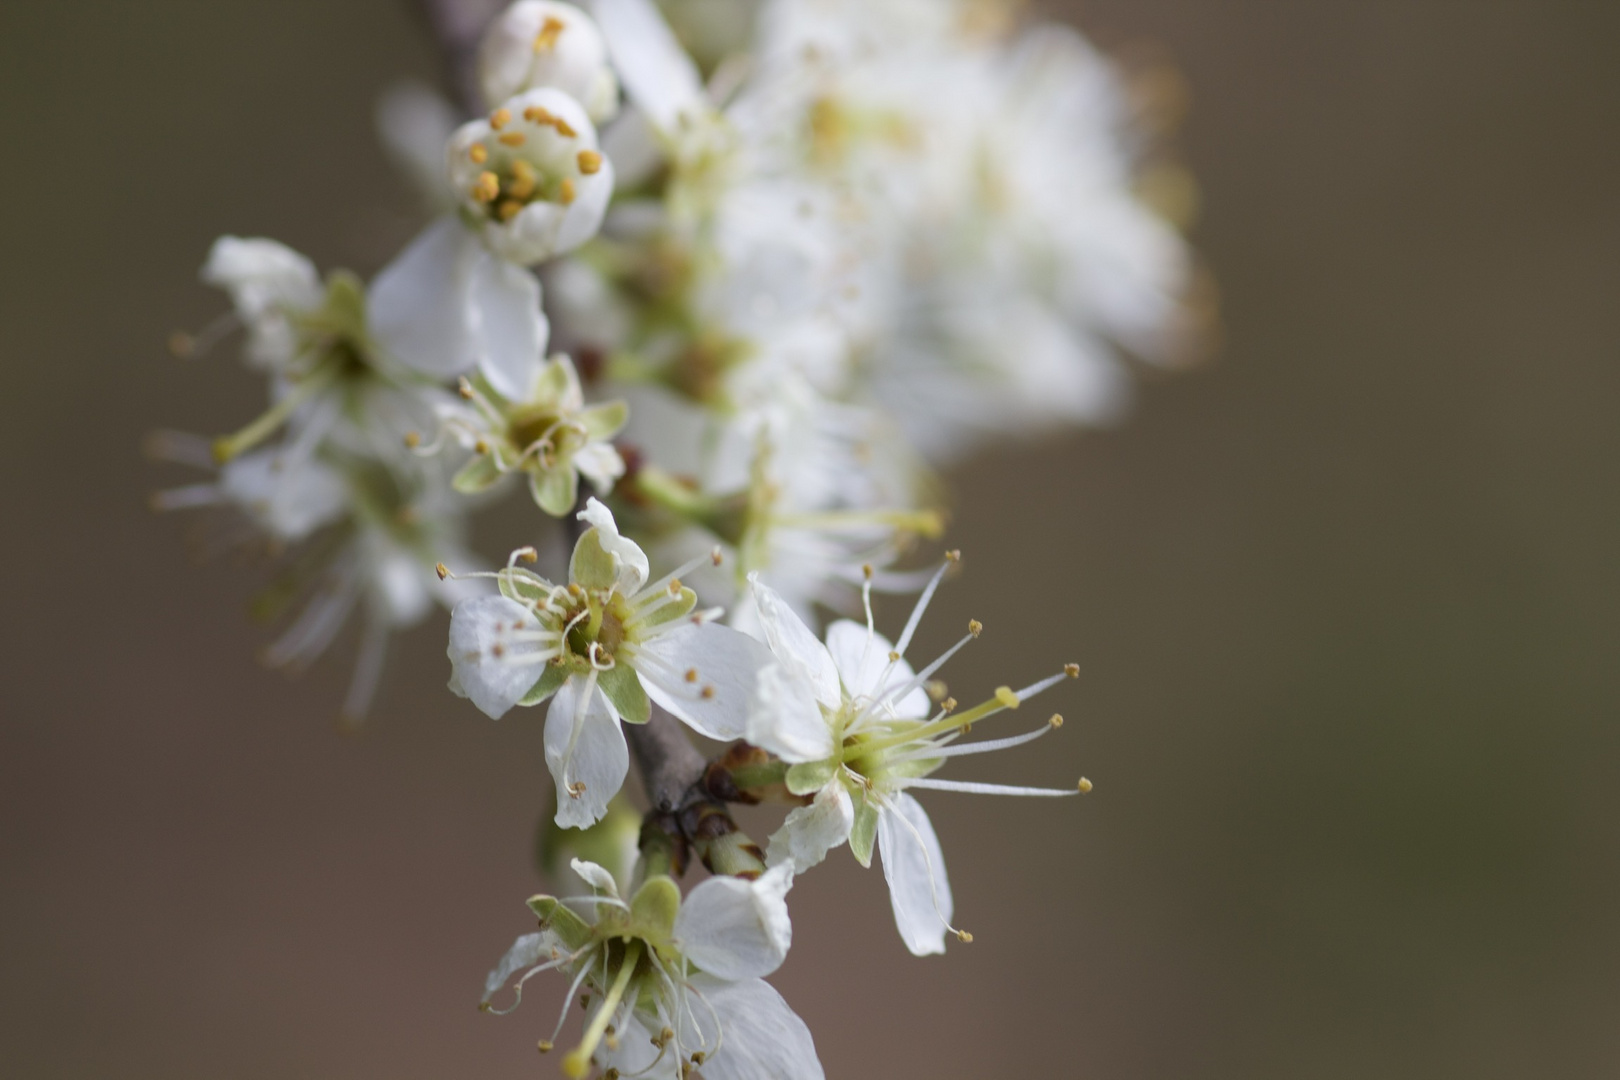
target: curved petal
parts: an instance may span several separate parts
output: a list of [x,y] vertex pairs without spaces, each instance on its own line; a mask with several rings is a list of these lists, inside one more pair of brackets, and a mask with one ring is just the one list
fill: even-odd
[[609,871],[597,863],[575,858],[570,861],[570,867],[589,887],[606,895],[616,897],[618,894],[616,882]]
[[474,260],[486,255],[479,244],[452,214],[427,227],[397,258],[379,273],[369,289],[368,316],[370,331],[390,358],[409,369],[438,378],[452,377],[472,368],[478,356],[467,300],[467,282]]
[[785,896],[792,884],[794,868],[784,865],[773,868],[753,882],[734,877],[713,876],[695,887],[683,901],[676,916],[673,933],[678,949],[702,970],[721,979],[733,980],[762,977],[776,970],[785,959],[791,943],[791,926]]
[[791,763],[822,761],[832,756],[835,749],[833,733],[808,679],[780,659],[765,666],[759,671],[747,714],[744,736],[749,743],[764,749]]
[[[840,674],[845,691],[853,698],[875,700],[888,690],[894,689],[914,678],[914,673],[906,659],[890,660],[893,645],[881,634],[869,631],[865,625],[848,620],[841,620],[832,624],[827,630],[827,648]],[[925,692],[919,686],[894,705],[896,715],[906,718],[924,717],[930,712],[930,704]]]
[[482,1001],[486,1004],[516,972],[534,966],[550,947],[546,932],[536,932],[519,937],[487,976]]
[[[731,983],[701,973],[691,978],[691,988],[707,1002],[724,1031],[720,1047],[702,1065],[704,1080],[823,1080],[824,1076],[809,1029],[770,985],[756,978]],[[679,1031],[682,1043],[695,1049],[716,1044],[710,1012],[699,1005],[682,1013]]]
[[946,925],[953,916],[953,905],[941,848],[928,817],[919,803],[907,794],[897,793],[880,810],[877,834],[879,855],[888,885],[897,926],[908,949],[918,956],[945,952]]
[[609,800],[620,790],[628,771],[628,748],[617,718],[613,716],[603,695],[593,685],[586,695],[578,677],[568,679],[553,697],[547,713],[544,740],[545,756],[557,788],[558,810],[554,821],[561,827],[587,828],[605,815]]
[[747,724],[749,708],[759,671],[773,662],[765,645],[738,631],[717,624],[685,622],[643,644],[633,664],[652,700],[705,736],[722,741],[743,737]]
[[452,614],[447,652],[452,665],[451,690],[471,700],[482,712],[497,720],[513,707],[545,673],[545,661],[539,643],[514,639],[514,632],[536,625],[533,615],[524,606],[503,596],[485,596],[459,603]]
[[796,873],[803,873],[823,861],[828,851],[846,842],[850,836],[855,818],[853,801],[841,783],[834,781],[818,791],[811,805],[796,808],[787,815],[782,826],[768,840],[767,865],[792,865]]
[[479,370],[500,395],[510,401],[522,400],[528,393],[542,364],[549,336],[549,324],[541,308],[540,282],[528,271],[483,251],[473,264],[467,292],[472,332]]
[[784,599],[774,589],[760,581],[757,572],[748,575],[757,605],[759,620],[768,645],[779,658],[800,668],[812,686],[816,700],[830,709],[837,709],[841,703],[841,688],[838,670],[828,650]]
[[697,68],[651,0],[595,0],[593,11],[620,79],[630,100],[665,134],[673,133],[681,114],[703,108],[702,80]]

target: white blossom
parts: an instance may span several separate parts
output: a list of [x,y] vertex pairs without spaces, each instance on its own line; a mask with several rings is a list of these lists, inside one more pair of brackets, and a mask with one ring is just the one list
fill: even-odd
[[967,636],[920,672],[914,672],[903,656],[943,573],[943,566],[926,588],[896,645],[870,627],[846,620],[830,625],[824,646],[780,597],[756,580],[754,586],[762,631],[777,662],[759,675],[745,738],[790,763],[785,782],[792,794],[811,797],[808,805],[793,810],[770,844],[767,862],[804,871],[822,861],[827,851],[847,841],[861,865],[869,865],[874,846],[881,857],[897,926],[908,949],[918,955],[943,952],[947,930],[952,932],[953,904],[942,851],[929,819],[910,789],[950,790],[992,794],[1063,796],[1089,789],[1087,780],[1066,791],[935,779],[931,775],[951,757],[993,751],[1032,741],[1062,724],[1056,716],[1033,732],[1008,738],[964,743],[957,741],[976,722],[1021,705],[1037,693],[1078,672],[1075,666],[1016,692],[1003,686],[985,703],[958,713],[949,698],[935,708],[926,692],[937,670],[983,629],[975,622]]
[[650,584],[647,558],[639,546],[620,534],[609,509],[593,498],[579,516],[590,525],[574,548],[567,584],[555,584],[515,564],[533,550],[517,552],[507,567],[495,575],[501,594],[458,605],[451,620],[448,654],[452,664],[451,689],[497,720],[515,705],[533,705],[551,699],[546,722],[546,758],[558,791],[557,824],[584,828],[601,818],[628,770],[628,752],[619,722],[646,723],[653,701],[701,734],[722,740],[741,736],[756,673],[769,658],[762,645],[745,635],[711,621],[715,611],[694,612],[696,595],[679,577],[713,556],[705,556]]
[[673,879],[653,874],[630,897],[622,898],[613,877],[598,865],[574,860],[573,870],[593,886],[593,895],[566,900],[536,895],[528,904],[541,920],[541,931],[519,938],[486,979],[484,1007],[514,975],[523,972],[515,987],[520,1002],[523,983],[541,971],[556,970],[573,979],[556,1028],[540,1047],[550,1051],[581,988],[596,999],[579,1044],[563,1056],[562,1069],[570,1077],[584,1077],[593,1063],[617,1076],[648,1076],[676,1080],[696,1066],[711,1080],[815,1080],[823,1075],[808,1029],[762,978],[780,967],[792,940],[785,896],[793,881],[791,867],[777,867],[752,882],[730,877],[709,878],[682,899]]

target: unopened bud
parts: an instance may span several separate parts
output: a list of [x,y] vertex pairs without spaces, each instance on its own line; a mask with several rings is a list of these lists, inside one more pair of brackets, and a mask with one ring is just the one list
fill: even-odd
[[530,90],[546,87],[561,90],[581,103],[593,121],[600,122],[612,116],[617,108],[618,86],[608,62],[605,42],[595,22],[576,6],[547,0],[518,0],[490,25],[479,47],[477,75],[486,102],[501,102]]

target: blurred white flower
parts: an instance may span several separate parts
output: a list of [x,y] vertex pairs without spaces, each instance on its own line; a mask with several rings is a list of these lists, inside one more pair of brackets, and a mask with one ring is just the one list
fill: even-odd
[[608,62],[602,35],[590,17],[574,5],[547,0],[518,0],[503,11],[486,31],[478,52],[478,79],[485,101],[492,108],[526,91],[546,87],[563,91],[580,103],[594,122],[600,123],[612,117],[618,107],[618,83]]

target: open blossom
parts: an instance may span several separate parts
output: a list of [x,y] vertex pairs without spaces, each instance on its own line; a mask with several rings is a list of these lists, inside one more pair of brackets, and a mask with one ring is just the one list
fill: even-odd
[[772,589],[754,582],[761,627],[777,663],[760,674],[746,738],[792,765],[784,777],[789,791],[812,801],[792,812],[770,843],[767,862],[803,871],[819,863],[830,849],[846,842],[862,865],[869,865],[875,847],[881,857],[897,925],[908,948],[917,955],[943,952],[946,932],[952,929],[953,905],[942,851],[926,812],[909,791],[919,789],[1036,796],[1071,796],[1091,787],[1084,779],[1076,789],[1054,790],[936,779],[930,776],[952,757],[1004,749],[1037,739],[1062,723],[1056,716],[1029,734],[967,743],[957,741],[976,722],[1019,706],[1034,695],[1079,671],[1075,666],[1016,692],[1003,686],[984,704],[959,712],[948,698],[935,709],[925,688],[947,660],[980,633],[980,625],[920,672],[914,672],[903,656],[945,568],[941,567],[922,595],[898,643],[893,645],[870,626],[844,620],[829,626],[824,646]]
[[[532,498],[546,513],[561,517],[576,504],[579,478],[586,478],[604,495],[624,472],[624,462],[609,440],[624,426],[628,410],[622,401],[586,406],[577,374],[569,357],[561,354],[535,366],[527,394],[514,400],[464,379],[460,389],[461,400],[440,407],[441,436],[450,436],[476,455],[454,478],[455,489],[469,494],[483,491],[511,472],[527,473]],[[439,445],[421,448],[423,452],[437,452]]]
[[593,1063],[617,1077],[641,1076],[677,1080],[698,1066],[709,1080],[816,1080],[823,1075],[808,1028],[762,978],[779,968],[791,943],[791,930],[785,896],[792,883],[791,867],[777,867],[754,881],[715,876],[698,885],[682,900],[677,884],[665,875],[651,875],[627,900],[621,897],[612,875],[596,864],[574,860],[572,869],[593,887],[593,895],[567,900],[541,895],[527,902],[540,920],[540,931],[519,938],[486,979],[484,1008],[513,975],[523,972],[515,987],[520,1001],[523,983],[540,972],[555,970],[573,979],[556,1028],[539,1046],[549,1052],[560,1032],[575,997],[583,988],[593,1000],[581,1041],[563,1057],[563,1072],[574,1079],[587,1075]]
[[565,92],[581,104],[594,122],[600,123],[612,117],[618,106],[618,82],[608,62],[606,47],[599,29],[587,14],[574,5],[547,0],[518,0],[503,11],[485,32],[478,54],[479,86],[490,108],[530,89],[549,87]]
[[708,555],[650,584],[647,557],[636,543],[620,535],[611,512],[593,498],[579,516],[590,524],[574,548],[567,584],[555,584],[515,564],[525,551],[495,575],[502,595],[469,601],[455,608],[450,628],[448,654],[452,664],[451,689],[497,719],[515,705],[533,705],[549,700],[544,751],[558,791],[557,824],[585,828],[601,818],[628,771],[628,749],[619,722],[646,723],[653,701],[703,735],[722,740],[741,736],[756,673],[770,658],[758,641],[711,621],[716,611],[694,612],[696,596],[679,577],[712,558]]

